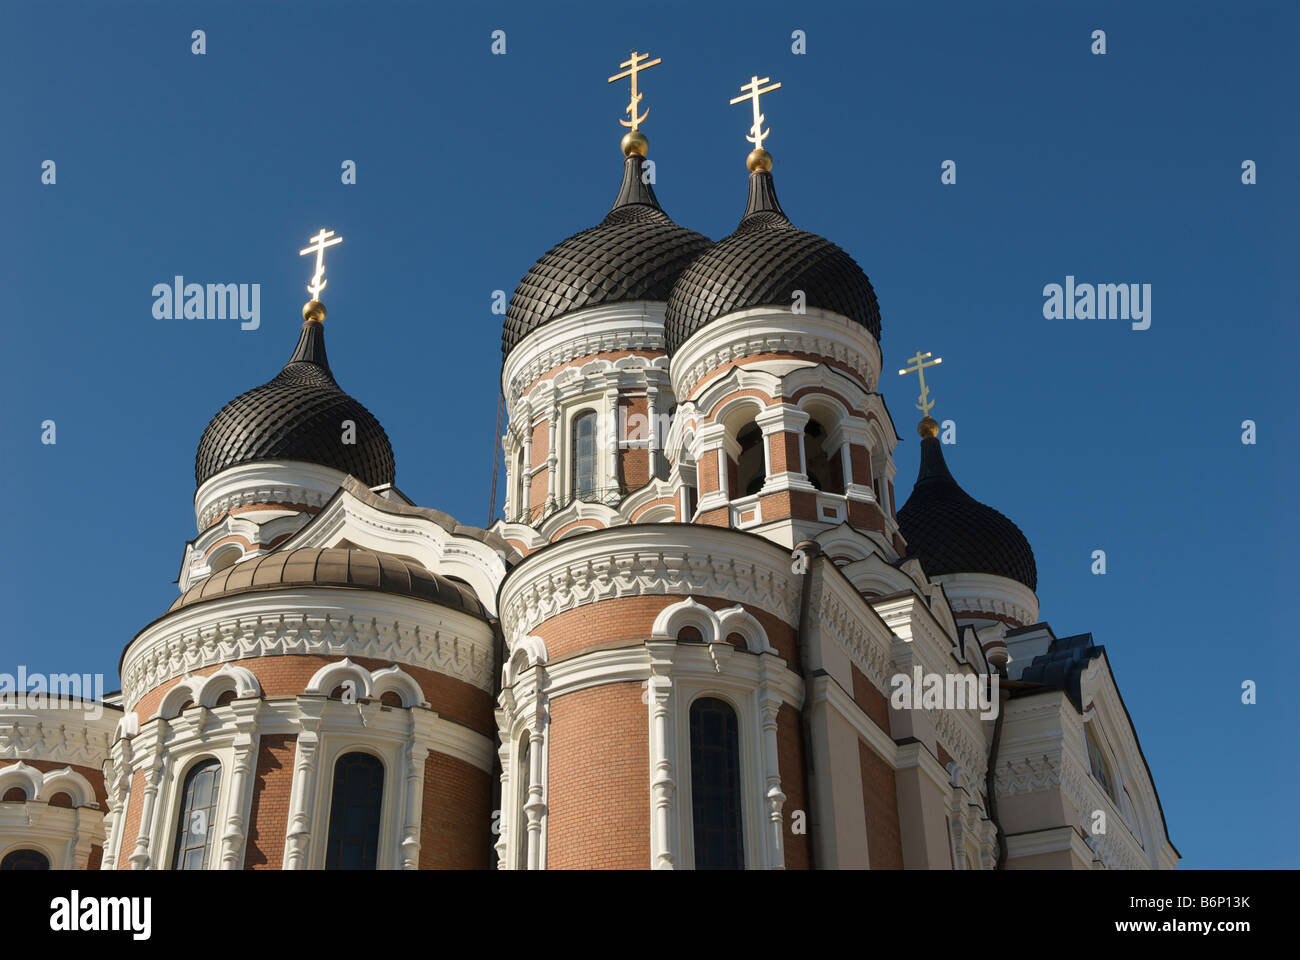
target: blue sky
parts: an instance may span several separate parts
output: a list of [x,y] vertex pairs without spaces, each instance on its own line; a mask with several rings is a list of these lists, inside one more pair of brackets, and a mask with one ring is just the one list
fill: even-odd
[[[744,207],[747,109],[726,102],[754,72],[785,84],[764,101],[780,199],[796,225],[836,240],[869,272],[882,304],[885,397],[898,426],[899,500],[909,491],[917,466],[915,379],[892,374],[918,347],[945,357],[929,378],[937,417],[959,425],[947,461],[967,491],[1014,518],[1035,546],[1042,613],[1060,636],[1087,631],[1106,646],[1187,867],[1300,867],[1296,643],[1295,378],[1296,138],[1293,4],[745,4],[656,4],[18,3],[0,8],[0,369],[5,629],[0,671],[101,671],[113,687],[122,646],[171,602],[184,542],[193,536],[193,454],[204,424],[231,397],[273,376],[294,348],[310,267],[296,253],[322,224],[346,238],[328,257],[327,340],[338,381],[381,419],[395,445],[398,485],[413,498],[478,526],[486,522],[500,360],[500,320],[489,308],[549,246],[602,218],[617,193],[625,86],[604,83],[633,46],[664,59],[641,81],[659,197],[673,218],[716,239],[731,232]],[[155,320],[151,288],[179,273],[192,282],[261,283],[261,327],[244,332],[236,320]],[[1136,332],[1123,320],[1044,320],[1042,288],[1076,280],[1152,284],[1152,327]],[[1107,55],[1090,54],[1092,30],[1107,31]],[[1092,550],[1106,550],[1108,574],[1090,574]],[[1258,444],[1241,444],[1242,420],[1257,421]],[[1258,683],[1258,704],[1240,704],[1242,681]],[[494,29],[506,30],[506,56],[489,53]],[[940,164],[957,161],[957,184],[940,184]],[[57,445],[40,444],[44,419],[56,420]],[[1241,184],[1242,161],[1256,161],[1258,184]],[[357,162],[357,184],[340,183],[342,161]],[[191,54],[192,30],[206,31],[206,55]],[[806,31],[807,54],[791,53],[793,30]],[[42,161],[56,161],[56,184],[41,184]]]

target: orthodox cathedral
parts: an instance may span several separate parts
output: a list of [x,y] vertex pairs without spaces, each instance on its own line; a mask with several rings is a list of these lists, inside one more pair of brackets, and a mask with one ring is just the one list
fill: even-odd
[[0,869],[65,869],[1172,869],[1178,863],[1151,775],[1103,647],[1089,633],[1058,636],[1040,614],[1034,551],[1012,520],[966,493],[946,459],[924,381],[928,353],[909,360],[921,383],[920,473],[900,506],[892,454],[900,439],[882,396],[882,316],[872,282],[846,250],[797,226],[779,201],[758,98],[780,86],[755,76],[735,101],[753,107],[746,199],[734,232],[716,242],[671,220],[654,192],[637,74],[658,63],[635,51],[613,79],[632,79],[621,181],[605,218],[548,250],[524,275],[508,303],[503,332],[505,514],[486,531],[410,501],[396,485],[394,450],[377,417],[342,389],[326,352],[323,253],[341,239],[325,230],[312,239],[317,268],[298,341],[277,375],[225,404],[202,432],[195,461],[195,536],[185,547],[176,600],[124,645],[118,693],[76,709],[41,703],[0,712]]

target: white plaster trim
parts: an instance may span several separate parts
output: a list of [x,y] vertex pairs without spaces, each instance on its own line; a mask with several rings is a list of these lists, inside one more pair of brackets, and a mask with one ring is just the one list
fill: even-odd
[[554,319],[533,330],[510,351],[502,370],[502,389],[511,408],[524,388],[548,371],[572,359],[604,353],[632,350],[664,351],[664,324],[665,303],[652,301],[629,301],[584,308]]
[[707,374],[735,360],[768,353],[800,353],[824,356],[847,365],[861,376],[868,390],[874,390],[880,375],[881,355],[877,341],[865,327],[835,313],[812,307],[800,315],[770,307],[756,307],[734,312],[711,322],[696,332],[674,352],[672,367],[674,394],[681,399],[691,398],[701,379]]
[[367,591],[308,588],[264,593],[241,594],[183,608],[146,628],[128,647],[121,666],[124,701],[133,707],[145,693],[176,677],[212,664],[257,657],[304,654],[375,658],[431,669],[491,692],[493,680],[492,630],[486,623],[463,612],[404,597]]
[[329,500],[346,479],[346,473],[321,465],[302,461],[266,460],[237,465],[223,470],[206,481],[197,489],[194,500],[197,528],[202,532],[224,511],[241,506],[264,503],[291,503],[319,507]]

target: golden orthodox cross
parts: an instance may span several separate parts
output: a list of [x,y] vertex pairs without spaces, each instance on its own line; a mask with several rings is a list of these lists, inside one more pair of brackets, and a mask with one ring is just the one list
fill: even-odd
[[630,77],[631,87],[631,98],[626,111],[630,117],[630,121],[620,120],[621,125],[628,127],[633,131],[637,131],[640,123],[645,121],[648,116],[648,109],[641,115],[637,116],[637,109],[643,95],[638,92],[638,72],[662,63],[661,58],[657,58],[649,62],[642,62],[649,58],[649,53],[641,54],[633,49],[629,60],[621,63],[620,67],[629,68],[620,73],[608,78],[608,82],[614,82],[621,79]]
[[924,378],[924,369],[941,364],[942,358],[929,359],[933,354],[929,352],[922,353],[918,350],[917,354],[908,360],[909,366],[898,371],[900,375],[905,375],[911,372],[918,372],[921,391],[917,408],[927,417],[935,404],[928,399],[929,391]]
[[334,231],[322,228],[319,233],[311,238],[312,245],[299,251],[300,256],[315,252],[316,256],[316,268],[311,282],[307,288],[313,300],[319,301],[321,292],[325,287],[327,282],[324,277],[324,263],[323,258],[325,249],[341,243],[343,238],[335,235]]
[[747,140],[755,145],[755,150],[761,150],[763,141],[770,133],[770,129],[765,131],[761,128],[765,118],[760,112],[759,99],[760,95],[772,92],[780,88],[782,84],[778,82],[767,87],[761,86],[770,82],[770,78],[760,78],[753,76],[748,84],[741,86],[742,95],[729,101],[733,105],[748,100],[752,100],[753,116],[753,126]]

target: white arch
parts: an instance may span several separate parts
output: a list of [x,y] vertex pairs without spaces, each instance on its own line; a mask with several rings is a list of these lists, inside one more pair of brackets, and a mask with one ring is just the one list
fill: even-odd
[[656,638],[676,639],[684,627],[691,626],[699,631],[705,643],[719,642],[719,625],[717,615],[709,608],[689,597],[683,600],[665,607],[657,616],[652,626],[652,636]]
[[504,667],[503,678],[503,686],[512,686],[520,674],[531,667],[546,663],[549,659],[544,640],[534,635],[529,635],[519,641]]
[[42,772],[20,760],[18,763],[0,769],[0,798],[6,792],[14,787],[23,787],[29,801],[35,799],[39,796],[44,780]]
[[744,639],[748,650],[754,653],[775,652],[769,642],[766,632],[757,619],[739,604],[721,611],[717,613],[719,639],[724,640],[732,633],[737,633]]
[[423,692],[417,682],[396,664],[373,671],[370,675],[372,694],[376,699],[389,692],[395,693],[400,697],[402,707],[427,706]]
[[37,799],[48,802],[51,797],[60,792],[67,792],[72,799],[74,807],[87,806],[96,804],[94,787],[84,776],[68,766],[60,770],[49,771],[44,775],[42,787]]
[[706,644],[724,642],[731,633],[739,634],[744,640],[748,651],[754,653],[775,652],[770,644],[765,630],[756,618],[741,606],[737,605],[717,612],[689,597],[684,600],[665,607],[657,616],[652,627],[652,636],[656,638],[676,639],[685,626],[696,627]]
[[195,701],[209,708],[215,707],[218,699],[226,692],[233,691],[238,699],[242,699],[261,696],[260,685],[255,675],[246,668],[226,663],[201,683]]
[[196,704],[200,702],[200,697],[206,678],[187,674],[162,698],[155,716],[164,719],[171,719],[180,714],[182,705],[191,700]]
[[347,658],[321,667],[312,677],[303,692],[308,695],[329,696],[332,691],[347,680],[352,680],[356,686],[356,699],[371,698],[373,689],[371,673]]

